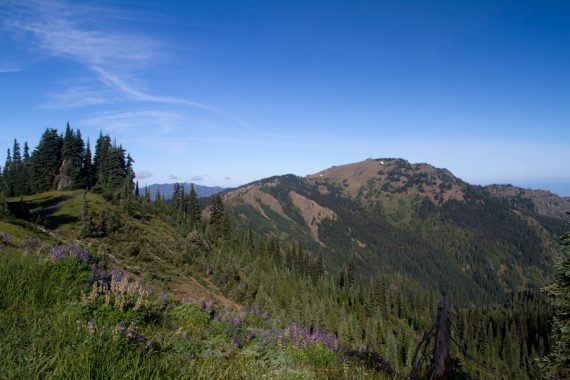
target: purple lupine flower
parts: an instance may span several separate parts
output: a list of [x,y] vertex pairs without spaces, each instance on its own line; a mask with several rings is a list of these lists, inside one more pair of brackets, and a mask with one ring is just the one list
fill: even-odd
[[0,232],[0,244],[4,245],[8,245],[11,239],[9,234],[8,234],[4,232]]
[[236,346],[236,347],[241,348],[241,342],[239,338],[239,337],[234,335],[231,340],[231,343]]
[[146,337],[138,332],[136,331],[130,331],[128,337],[129,341],[133,342],[134,343],[145,343],[146,341]]
[[69,247],[69,253],[71,257],[74,257],[79,255],[79,247],[77,243],[71,243]]
[[256,337],[256,334],[252,332],[251,332],[247,334],[246,335],[245,337],[247,341],[249,341]]
[[55,261],[57,261],[62,260],[65,256],[65,251],[64,247],[60,245],[56,245],[51,251],[48,256],[49,256],[49,258]]
[[116,269],[112,269],[110,275],[115,282],[120,282],[122,279],[124,277],[122,272]]
[[116,326],[115,328],[115,332],[120,334],[124,333],[126,329],[126,325],[124,321],[120,321]]
[[88,275],[88,279],[89,283],[92,283],[99,279],[99,271],[95,263],[94,262],[91,266],[90,271]]
[[90,259],[89,254],[87,250],[82,250],[79,254],[79,260],[84,263],[89,263],[90,261]]
[[232,323],[237,329],[241,328],[242,322],[240,318],[232,318],[231,323],[232,321]]

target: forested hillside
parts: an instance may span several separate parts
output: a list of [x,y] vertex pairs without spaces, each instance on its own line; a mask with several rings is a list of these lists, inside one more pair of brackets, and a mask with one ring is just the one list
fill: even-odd
[[[520,208],[452,178],[423,188],[429,197],[407,198],[409,191],[386,193],[371,186],[358,197],[348,196],[356,187],[351,183],[325,178],[274,177],[210,199],[208,208],[201,207],[194,190],[175,185],[172,200],[152,199],[149,193],[141,194],[133,180],[133,161],[123,148],[102,134],[96,142],[93,160],[79,132],[68,127],[63,135],[48,129],[33,152],[21,155],[16,141],[3,170],[0,229],[0,369],[8,378],[79,376],[88,373],[90,377],[246,378],[408,378],[413,367],[418,378],[428,378],[433,370],[433,328],[441,290],[449,293],[450,360],[446,371],[451,378],[504,379],[538,379],[561,361],[554,355],[549,363],[541,360],[550,350],[549,323],[552,313],[549,301],[538,289],[552,272],[549,266],[560,253],[555,237],[564,222]],[[396,202],[401,211],[388,208],[384,202]],[[35,174],[46,164],[41,181]]]
[[553,194],[499,186],[485,187],[470,185],[453,176],[449,171],[424,164],[412,164],[400,159],[377,159],[331,168],[303,178],[290,175],[265,179],[224,193],[223,198],[235,220],[263,233],[299,241],[305,249],[322,256],[327,270],[337,274],[353,264],[359,277],[366,279],[376,276],[397,273],[410,278],[435,291],[446,289],[459,304],[503,301],[513,292],[540,287],[551,279],[554,260],[559,257],[558,238],[565,228],[561,210],[568,206],[567,201]]

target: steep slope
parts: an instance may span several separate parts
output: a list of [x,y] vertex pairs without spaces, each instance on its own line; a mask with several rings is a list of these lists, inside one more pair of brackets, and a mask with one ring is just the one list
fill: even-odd
[[566,201],[549,193],[495,186],[489,187],[473,186],[459,179],[447,170],[436,168],[428,164],[413,164],[401,159],[370,159],[357,163],[332,167],[303,178],[290,175],[261,180],[224,193],[223,198],[234,218],[241,224],[262,233],[296,239],[312,253],[322,252],[328,271],[337,271],[354,259],[359,273],[364,277],[380,273],[400,273],[427,285],[453,293],[457,299],[472,302],[496,300],[511,291],[540,286],[550,277],[554,257],[558,254],[557,239],[564,227],[562,216]]
[[[9,217],[0,217],[0,283],[1,356],[9,377],[28,377],[39,370],[48,377],[68,373],[85,373],[86,367],[95,361],[102,373],[128,373],[132,377],[218,378],[403,378],[409,374],[411,358],[417,342],[429,327],[438,295],[409,278],[395,273],[376,279],[371,287],[354,286],[349,273],[344,283],[306,266],[309,261],[299,256],[292,267],[285,256],[277,259],[268,241],[246,235],[233,241],[208,241],[208,224],[202,230],[189,233],[169,221],[173,208],[162,201],[149,205],[144,198],[134,203],[111,203],[96,194],[77,191],[44,193],[22,198],[8,198]],[[460,345],[474,348],[469,352],[477,359],[511,378],[533,378],[531,369],[515,364],[532,362],[536,352],[543,355],[548,312],[540,302],[530,302],[525,297],[519,309],[494,304],[484,313],[489,319],[481,319],[481,308],[456,310],[455,321],[461,328]],[[335,234],[322,234],[323,227],[350,219],[350,212],[359,213],[357,203],[348,203],[333,212],[333,205],[345,199],[333,190],[326,190],[328,197],[318,198],[318,192],[293,175],[259,182],[247,190],[263,183],[272,194],[251,196],[257,202],[279,202],[270,208],[262,204],[266,221],[275,214],[307,226],[307,238],[314,238],[310,225],[314,223],[319,241],[312,244],[323,251],[334,244]],[[138,309],[138,290],[129,299],[126,309],[119,304],[122,286],[99,287],[93,280],[114,281],[118,270],[130,275],[130,285],[156,291],[155,297]],[[418,239],[389,240],[403,227],[378,218],[370,221],[385,229],[383,239],[411,248]],[[533,348],[531,356],[527,350],[510,349],[518,353],[507,359],[486,354],[499,351],[514,339],[500,332],[507,329],[520,338],[514,344]],[[173,292],[178,300],[191,296],[200,299],[210,292],[217,302],[176,302],[167,294],[157,294],[165,290]],[[57,305],[50,301],[39,305],[28,301],[28,295],[43,297],[52,293],[64,296]],[[474,342],[482,340],[480,333],[489,325],[498,326],[498,333],[488,332],[484,353],[476,348]],[[365,253],[366,244],[356,240],[352,243],[362,249],[361,263],[374,263]],[[12,299],[22,303],[3,312],[2,306]],[[78,360],[73,356],[78,346],[89,355]],[[131,354],[127,359],[115,366],[116,358]],[[463,279],[451,278],[450,285],[456,287]],[[85,264],[84,248],[93,260]],[[230,308],[241,310],[239,314],[224,312]],[[478,378],[487,379],[470,366]],[[471,291],[467,278],[465,295]],[[48,344],[42,336],[53,335]],[[398,259],[405,260],[407,253],[403,251]],[[51,282],[39,284],[29,278]],[[42,240],[27,239],[32,234]],[[55,317],[45,320],[46,312]],[[500,324],[509,317],[507,326]],[[236,302],[249,307],[243,309]]]
[[510,185],[490,185],[485,187],[493,196],[507,199],[513,207],[522,208],[540,215],[559,219],[563,219],[567,216],[565,214],[570,211],[570,198],[566,197],[561,197],[548,191],[524,189]]
[[[219,289],[205,276],[194,277],[184,263],[185,239],[173,227],[162,219],[152,214],[144,215],[136,210],[129,214],[116,205],[110,203],[98,194],[90,192],[84,198],[84,191],[54,191],[16,198],[9,198],[7,202],[12,218],[4,219],[0,218],[0,230],[23,239],[32,234],[61,242],[68,242],[80,239],[86,243],[106,261],[110,267],[127,273],[134,278],[141,278],[150,289],[170,292],[180,299],[187,297],[201,299],[212,296],[222,304],[232,309],[240,309],[241,307],[225,297]],[[81,219],[84,212],[89,223]]]

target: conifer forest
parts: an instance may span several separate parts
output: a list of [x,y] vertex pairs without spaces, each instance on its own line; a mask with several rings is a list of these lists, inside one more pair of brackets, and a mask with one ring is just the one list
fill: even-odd
[[0,0],[0,380],[163,380],[570,380],[570,1],[328,0],[184,0]]
[[[258,210],[237,198],[240,188],[202,199],[176,182],[170,199],[140,187],[133,172],[134,159],[111,136],[100,134],[93,146],[68,124],[63,132],[46,128],[34,149],[15,140],[1,171],[0,270],[0,366],[4,378],[263,378],[562,379],[570,377],[569,272],[570,239],[564,219],[541,215],[525,198],[501,199],[487,189],[459,183],[466,195],[464,201],[435,202],[427,198],[411,203],[408,216],[390,217],[391,209],[380,201],[359,205],[359,198],[347,196],[339,185],[327,181],[311,183],[300,177],[276,177],[257,183]],[[330,211],[332,217],[305,222],[299,196]],[[451,270],[459,263],[465,267],[477,265],[488,254],[493,260],[473,273],[463,269],[463,278]],[[403,176],[414,167],[402,160],[395,160],[389,176]],[[384,180],[379,194],[409,194]],[[508,265],[522,269],[520,273],[502,277],[496,267]],[[413,173],[405,185],[429,187],[429,183]],[[458,182],[449,176],[437,186],[441,193]],[[343,225],[361,229],[351,239]],[[370,179],[367,185],[373,195],[379,187]],[[446,229],[441,220],[454,220],[454,228]],[[281,209],[267,201],[276,198]]]

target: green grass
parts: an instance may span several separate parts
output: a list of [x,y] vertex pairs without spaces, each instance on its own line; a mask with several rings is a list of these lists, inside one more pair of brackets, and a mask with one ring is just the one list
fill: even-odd
[[[198,303],[180,302],[151,295],[139,310],[130,303],[123,310],[113,306],[114,292],[107,305],[103,294],[88,302],[85,297],[92,287],[88,285],[90,265],[81,262],[75,257],[54,261],[48,256],[52,247],[40,242],[34,245],[34,250],[26,252],[19,245],[1,245],[0,259],[0,378],[12,379],[99,378],[128,379],[260,379],[264,378],[295,379],[328,378],[354,378],[347,370],[347,365],[338,363],[338,353],[329,351],[320,346],[295,350],[289,343],[282,346],[271,340],[265,341],[260,338],[264,330],[271,327],[259,317],[242,315],[243,327],[237,328],[230,321],[233,316],[221,314],[220,320],[213,319],[207,308],[203,310]],[[135,322],[134,332],[144,335],[144,341],[137,342],[128,337],[128,333],[116,333],[120,321]],[[356,364],[353,369],[369,377],[374,373]],[[239,337],[241,344],[234,344],[233,337]],[[255,333],[254,338],[247,338],[248,333]]]

